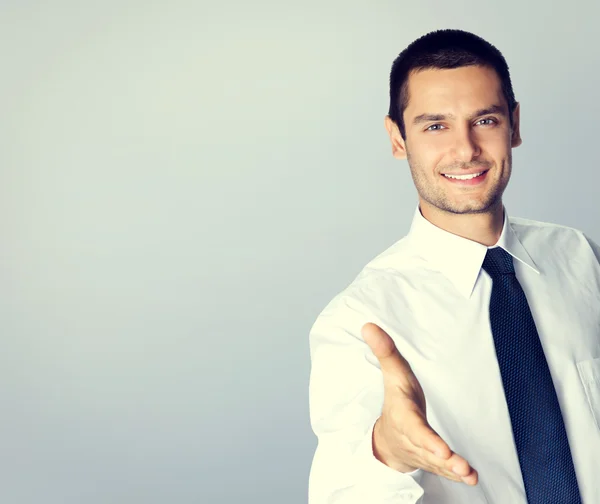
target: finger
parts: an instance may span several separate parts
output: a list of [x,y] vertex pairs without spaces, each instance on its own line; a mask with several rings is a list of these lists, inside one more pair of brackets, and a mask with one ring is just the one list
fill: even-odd
[[470,486],[474,486],[477,485],[478,481],[478,473],[473,467],[469,475],[465,477],[462,477],[461,480],[465,483]]
[[415,420],[415,424],[411,425],[409,439],[415,446],[421,449],[426,450],[433,456],[441,460],[449,460],[453,453],[449,446],[433,428],[429,424],[425,418],[419,415]]
[[391,337],[377,325],[372,323],[367,323],[362,328],[362,337],[378,360],[384,373],[406,378],[407,373],[411,372],[409,364],[401,355]]
[[438,462],[445,471],[451,472],[454,476],[459,478],[463,482],[470,485],[474,485],[477,484],[478,478],[478,474],[476,470],[472,468],[466,459],[456,453],[452,453],[451,457],[447,460],[439,460]]
[[453,472],[462,477],[465,477],[470,474],[471,468],[467,461],[461,457],[457,454],[453,454],[450,460],[446,461],[446,465],[451,468]]
[[456,482],[460,482],[462,481],[460,476],[453,472],[451,468],[447,466],[446,461],[443,460],[433,455],[427,450],[423,448],[415,447],[413,453],[413,460],[409,463],[426,471]]
[[416,424],[412,426],[411,432],[411,436],[407,436],[409,442],[413,445],[413,449],[430,467],[429,471],[437,473],[454,481],[462,481],[470,485],[477,485],[478,478],[478,474],[476,470],[472,468],[466,459],[452,451],[446,442],[437,433],[434,429],[430,427],[426,420],[419,418]]
[[441,459],[433,455],[426,450],[421,450],[418,455],[422,458],[422,466],[428,471],[439,475],[456,482],[462,482],[468,485],[473,486],[477,484],[478,480],[478,474],[476,470],[472,468],[464,458],[453,452],[451,456],[448,460]]

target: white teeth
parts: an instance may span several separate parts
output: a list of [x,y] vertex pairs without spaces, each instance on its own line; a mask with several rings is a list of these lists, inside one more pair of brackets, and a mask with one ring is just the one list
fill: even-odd
[[485,172],[481,172],[479,173],[468,175],[460,175],[460,176],[445,174],[443,175],[449,178],[457,179],[462,180],[468,180],[476,177],[480,175]]

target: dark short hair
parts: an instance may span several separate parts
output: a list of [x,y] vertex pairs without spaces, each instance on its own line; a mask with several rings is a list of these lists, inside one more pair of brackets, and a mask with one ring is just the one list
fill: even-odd
[[390,75],[390,105],[388,115],[397,124],[403,138],[406,139],[406,130],[403,115],[409,101],[408,90],[408,79],[411,72],[429,69],[451,69],[466,66],[484,66],[494,69],[500,78],[502,90],[508,106],[510,123],[512,128],[512,113],[517,105],[512,86],[508,66],[505,59],[499,50],[491,44],[475,34],[460,30],[450,29],[432,31],[414,41],[400,53],[393,63]]

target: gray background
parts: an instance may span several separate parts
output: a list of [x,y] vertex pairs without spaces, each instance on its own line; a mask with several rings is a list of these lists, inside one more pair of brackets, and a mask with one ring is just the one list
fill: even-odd
[[37,2],[1,0],[0,7],[0,216],[2,243],[0,250],[0,502],[8,504],[52,503],[306,503],[308,472],[316,442],[308,421],[309,329],[323,306],[352,280],[365,263],[407,232],[417,199],[407,163],[393,160],[382,121],[388,106],[388,76],[392,59],[413,39],[433,29],[452,27],[473,31],[496,45],[507,58],[521,109],[523,145],[514,151],[514,173],[504,198],[509,214],[577,227],[599,241],[598,91],[600,82],[596,2],[451,2],[349,1],[259,2]]

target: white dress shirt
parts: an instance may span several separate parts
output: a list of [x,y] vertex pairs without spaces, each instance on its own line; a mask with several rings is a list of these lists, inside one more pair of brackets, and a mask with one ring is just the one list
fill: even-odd
[[[318,317],[310,332],[311,370],[309,395],[311,424],[318,440],[309,480],[309,504],[385,504],[390,503],[481,504],[527,504],[526,497],[489,320],[489,306],[492,284],[490,276],[481,268],[488,247],[440,229],[423,217],[417,204],[409,234],[368,263],[352,283],[336,296]],[[583,504],[600,504],[600,248],[581,231],[564,226],[508,216],[504,206],[504,226],[497,245],[513,255],[515,273],[527,297],[553,379],[565,423]],[[405,475],[386,466],[372,455],[372,429],[383,408],[383,389],[380,365],[362,338],[361,329],[366,322],[376,323],[393,338],[401,354],[408,360],[425,393],[428,422],[456,453],[465,458],[479,473],[479,483],[473,487],[420,470]]]

